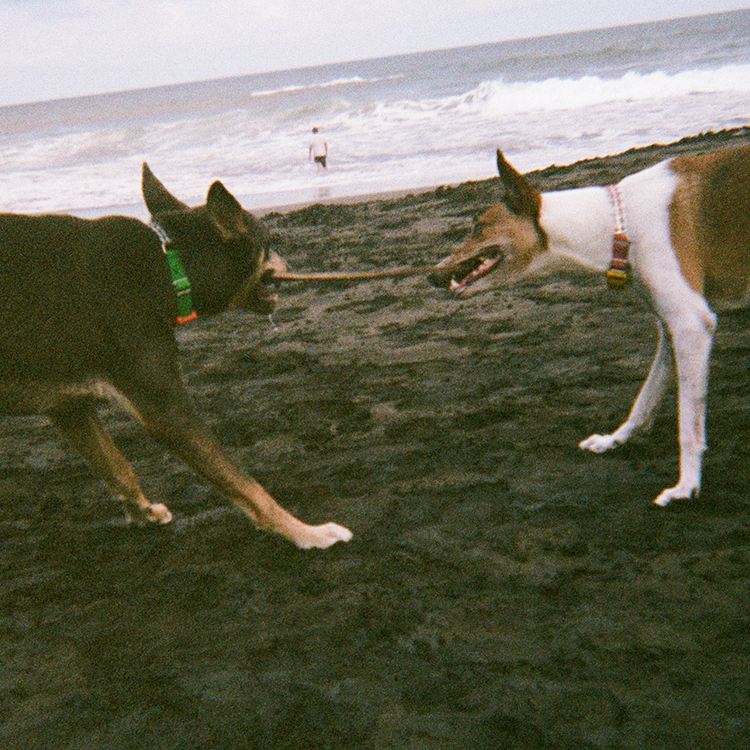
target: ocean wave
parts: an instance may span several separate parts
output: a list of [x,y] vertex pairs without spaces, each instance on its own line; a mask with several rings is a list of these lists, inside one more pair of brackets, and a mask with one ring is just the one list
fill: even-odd
[[660,100],[696,94],[746,92],[750,91],[750,65],[730,65],[713,70],[688,70],[673,74],[662,72],[642,73],[631,71],[616,79],[607,79],[596,76],[584,76],[577,79],[556,77],[541,81],[517,83],[508,83],[502,80],[485,83],[466,95],[456,108],[461,112],[470,113],[477,112],[498,116],[527,112],[578,109],[616,102],[638,102],[648,100]]
[[277,88],[252,92],[249,98],[255,98],[268,97],[304,91],[313,91],[319,89],[325,89],[337,87],[361,84],[375,84],[391,80],[397,80],[403,76],[397,75],[384,77],[366,78],[358,76],[339,78],[324,82],[308,84],[294,84]]
[[612,103],[658,100],[710,93],[750,93],[750,65],[729,65],[713,70],[688,70],[673,74],[660,71],[645,73],[630,71],[620,77],[609,79],[594,75],[571,78],[553,77],[540,81],[508,82],[501,78],[483,83],[468,92],[435,99],[407,100],[377,103],[371,110],[371,116],[376,120],[407,122],[434,117],[443,113],[452,115],[499,117],[539,111],[574,110]]
[[[323,183],[335,196],[478,179],[494,174],[494,147],[501,146],[522,171],[681,138],[701,131],[746,125],[750,102],[750,49],[719,55],[712,35],[711,62],[705,66],[681,45],[656,56],[636,50],[629,58],[621,53],[633,45],[612,46],[610,33],[569,38],[471,48],[188,85],[164,88],[0,110],[0,210],[35,211],[140,204],[139,164],[146,159],[174,193],[189,203],[204,201],[206,188],[216,178],[252,205],[270,205],[268,196],[295,195]],[[320,126],[330,144],[330,171],[321,177],[307,158],[311,126]],[[635,41],[634,33],[624,29],[620,34]]]

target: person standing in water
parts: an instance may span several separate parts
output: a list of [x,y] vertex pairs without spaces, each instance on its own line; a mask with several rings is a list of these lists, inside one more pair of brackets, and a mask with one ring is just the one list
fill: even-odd
[[327,171],[327,162],[328,148],[326,140],[319,132],[318,127],[313,127],[312,132],[312,139],[309,148],[309,160],[315,162],[319,171],[323,170]]

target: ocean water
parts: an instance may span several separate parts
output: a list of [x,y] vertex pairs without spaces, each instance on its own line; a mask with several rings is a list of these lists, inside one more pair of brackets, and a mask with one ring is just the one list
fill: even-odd
[[[140,167],[144,160],[175,195],[189,203],[202,203],[211,180],[220,179],[247,207],[255,210],[319,200],[415,189],[492,177],[497,146],[523,171],[607,154],[704,132],[747,125],[750,120],[750,9],[729,13],[225,79],[0,108],[0,211],[28,212],[75,211],[89,216],[115,211],[141,214]],[[311,126],[319,127],[328,140],[330,172],[320,175],[307,159]]]

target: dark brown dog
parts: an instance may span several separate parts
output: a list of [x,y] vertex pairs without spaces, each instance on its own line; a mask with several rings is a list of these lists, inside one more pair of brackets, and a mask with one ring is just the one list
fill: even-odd
[[[113,216],[90,221],[63,215],[33,216],[0,214],[0,413],[42,412],[48,416],[123,503],[129,518],[136,523],[168,523],[173,516],[163,504],[152,504],[144,495],[133,472],[96,415],[97,403],[106,397],[121,403],[155,439],[161,441],[225,494],[260,528],[281,534],[302,548],[323,548],[351,538],[351,531],[332,523],[316,526],[306,525],[280,507],[256,481],[242,474],[225,454],[193,408],[180,379],[174,330],[188,298],[199,317],[238,307],[269,314],[277,300],[269,292],[268,281],[285,263],[269,251],[270,238],[264,227],[217,181],[211,185],[205,206],[190,208],[173,197],[143,164],[143,195],[157,230],[133,218]],[[169,273],[176,257],[178,270],[187,273]]]

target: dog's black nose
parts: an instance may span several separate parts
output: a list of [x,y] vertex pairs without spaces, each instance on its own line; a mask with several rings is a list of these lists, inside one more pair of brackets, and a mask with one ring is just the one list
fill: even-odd
[[442,289],[449,285],[450,279],[446,279],[444,273],[440,273],[436,271],[434,271],[427,276],[427,280],[434,286],[438,287],[438,289]]
[[439,289],[447,289],[458,273],[460,278],[460,271],[455,264],[451,263],[452,264],[447,264],[443,267],[439,266],[429,273],[426,280]]

